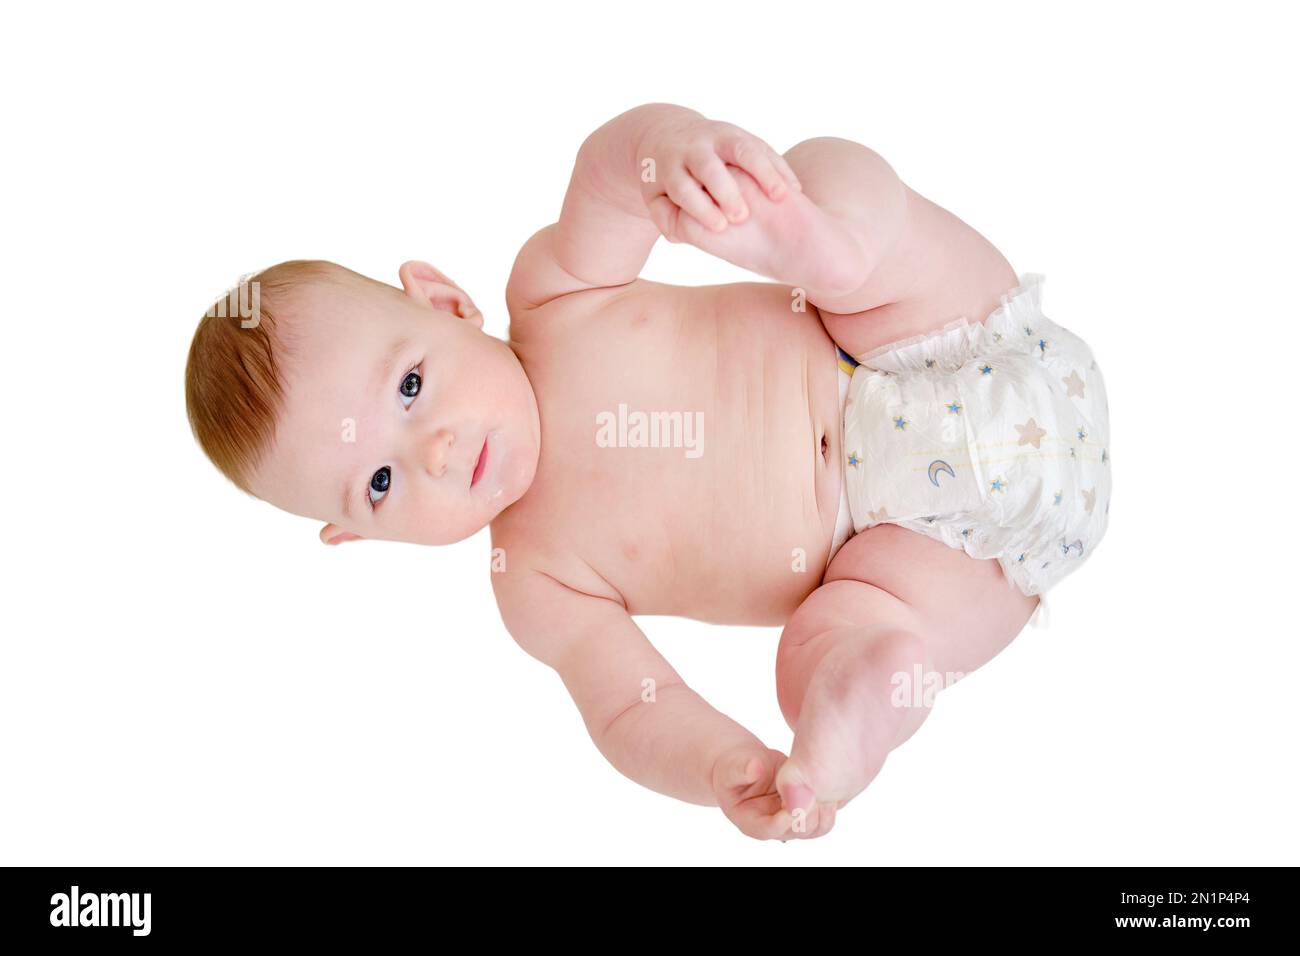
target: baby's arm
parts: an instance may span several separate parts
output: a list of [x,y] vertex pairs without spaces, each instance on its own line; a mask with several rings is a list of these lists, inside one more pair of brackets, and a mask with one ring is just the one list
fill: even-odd
[[568,688],[598,749],[618,771],[648,788],[691,803],[718,806],[745,834],[760,838],[790,838],[791,819],[775,790],[774,775],[786,756],[768,748],[749,731],[716,710],[691,689],[649,642],[622,605],[614,600],[576,591],[544,573],[513,572],[493,577],[498,600],[507,627],[523,649],[555,670]]
[[653,216],[670,208],[685,208],[717,230],[747,214],[729,170],[732,163],[759,181],[769,198],[776,200],[798,186],[786,162],[770,147],[736,127],[708,120],[691,110],[667,104],[648,104],[619,115],[592,133],[580,147],[558,221],[535,234],[520,251],[507,287],[507,305],[515,316],[571,292],[624,285],[636,279],[662,229]]

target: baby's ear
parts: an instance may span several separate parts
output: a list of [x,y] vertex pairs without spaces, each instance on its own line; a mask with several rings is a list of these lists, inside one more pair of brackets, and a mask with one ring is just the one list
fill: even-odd
[[431,305],[436,310],[450,313],[472,323],[479,328],[483,328],[483,317],[468,295],[447,276],[426,262],[414,260],[402,264],[399,270],[399,277],[406,294],[417,301]]
[[324,544],[331,545],[337,545],[349,541],[358,540],[362,540],[362,536],[354,533],[347,532],[331,522],[322,527],[320,534],[320,539]]

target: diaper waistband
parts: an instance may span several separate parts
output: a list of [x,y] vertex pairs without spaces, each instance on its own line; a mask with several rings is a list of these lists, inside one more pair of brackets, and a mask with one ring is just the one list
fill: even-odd
[[[841,478],[841,491],[838,512],[828,561],[832,558],[841,546],[853,535],[853,522],[849,500],[847,475],[843,474],[844,465],[842,454],[840,458]],[[839,401],[842,423],[845,405],[853,373],[860,363],[837,345]],[[843,429],[841,425],[839,438],[843,441]]]

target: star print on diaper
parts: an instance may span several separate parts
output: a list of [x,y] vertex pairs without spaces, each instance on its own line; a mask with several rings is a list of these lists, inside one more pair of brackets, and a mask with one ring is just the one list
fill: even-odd
[[958,402],[954,400],[953,402],[949,403],[945,406],[950,414],[960,414],[963,406]]
[[1070,376],[1061,378],[1067,389],[1067,397],[1084,397],[1085,381],[1078,376],[1077,371],[1072,370]]
[[1048,433],[1038,426],[1034,418],[1030,418],[1022,425],[1014,425],[1020,435],[1018,445],[1028,444],[1040,450],[1040,441]]

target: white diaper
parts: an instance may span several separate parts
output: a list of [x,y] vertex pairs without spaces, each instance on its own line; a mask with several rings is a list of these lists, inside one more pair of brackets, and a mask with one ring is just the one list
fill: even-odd
[[[849,504],[847,481],[841,480],[841,492],[836,524],[833,536],[830,557],[833,558],[836,552],[854,534],[854,525]],[[845,407],[849,386],[857,362],[837,347],[839,400],[841,411]]]
[[940,541],[980,559],[997,558],[1009,581],[1027,595],[1040,595],[1081,565],[1105,534],[1111,492],[1108,411],[1102,374],[1085,342],[1041,314],[1042,275],[1026,273],[982,324],[959,319],[937,331],[894,343],[859,357],[857,369],[841,355],[845,463],[841,507],[833,544],[835,550],[851,535],[879,523],[892,523]]

